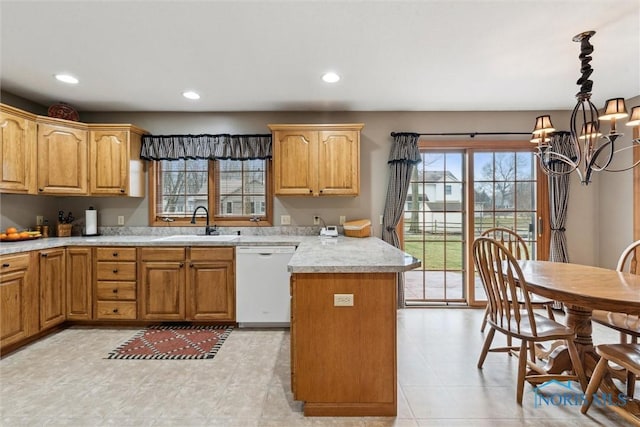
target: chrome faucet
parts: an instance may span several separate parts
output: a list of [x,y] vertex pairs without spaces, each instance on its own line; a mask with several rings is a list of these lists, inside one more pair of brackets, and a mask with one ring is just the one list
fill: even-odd
[[193,213],[191,221],[192,224],[196,224],[196,214],[199,209],[203,209],[204,210],[206,215],[206,219],[205,234],[208,235],[218,235],[219,231],[217,230],[217,226],[210,227],[209,214],[208,209],[204,206],[201,205],[196,207]]

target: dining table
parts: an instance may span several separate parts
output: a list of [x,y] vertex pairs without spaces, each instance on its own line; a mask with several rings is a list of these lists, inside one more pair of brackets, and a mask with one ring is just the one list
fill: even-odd
[[[576,334],[575,341],[585,371],[589,376],[593,371],[600,357],[595,351],[592,334],[592,323],[591,319],[593,310],[603,310],[636,315],[640,315],[640,275],[603,268],[578,264],[531,260],[518,261],[527,289],[531,292],[563,303],[566,308],[566,325],[574,328]],[[557,346],[548,356],[547,365],[543,368],[550,373],[559,373],[572,369],[568,351],[564,346]],[[610,372],[604,379],[600,389],[615,396],[619,391],[612,379],[616,372]],[[626,405],[629,411],[640,412],[640,400],[629,400]],[[616,377],[624,378],[623,374]]]

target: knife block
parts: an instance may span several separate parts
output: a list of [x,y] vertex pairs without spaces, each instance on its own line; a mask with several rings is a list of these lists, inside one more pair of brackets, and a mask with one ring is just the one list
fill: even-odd
[[71,236],[72,224],[60,223],[58,223],[56,229],[56,233],[58,237],[69,237]]

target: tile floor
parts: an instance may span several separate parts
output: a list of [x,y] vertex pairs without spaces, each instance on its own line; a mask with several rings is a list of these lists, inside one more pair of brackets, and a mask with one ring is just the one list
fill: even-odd
[[[0,426],[66,425],[71,426],[274,426],[414,427],[419,426],[601,426],[626,425],[617,415],[593,407],[587,416],[581,415],[578,407],[535,407],[531,387],[526,385],[523,406],[515,403],[516,360],[503,354],[490,354],[483,370],[476,369],[476,361],[484,335],[479,332],[482,309],[402,309],[398,314],[398,418],[303,418],[301,403],[292,400],[289,382],[289,335],[285,330],[234,330],[214,359],[186,361],[136,360],[104,360],[107,353],[132,336],[136,329],[100,329],[72,327],[34,343],[0,360]],[[615,341],[618,336],[596,326],[595,337],[598,342]]]

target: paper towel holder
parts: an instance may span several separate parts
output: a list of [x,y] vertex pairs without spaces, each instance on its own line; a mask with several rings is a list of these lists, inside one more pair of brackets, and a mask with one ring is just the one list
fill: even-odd
[[[93,206],[90,206],[88,210],[85,211],[85,222],[84,231],[82,235],[87,237],[92,236],[97,236],[101,235],[97,231],[97,212]],[[93,233],[89,233],[87,232],[89,228],[96,231]],[[90,224],[93,227],[89,227]]]

